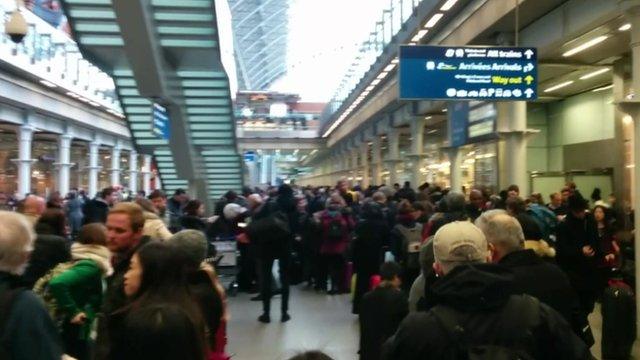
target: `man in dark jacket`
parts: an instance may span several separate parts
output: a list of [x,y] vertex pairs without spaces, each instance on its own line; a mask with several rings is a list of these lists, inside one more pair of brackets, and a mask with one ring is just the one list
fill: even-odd
[[533,217],[526,212],[526,205],[523,199],[517,196],[510,196],[506,202],[506,208],[509,214],[518,220],[524,234],[525,240],[539,240],[543,239],[543,234],[539,225]]
[[124,290],[124,277],[129,267],[133,254],[150,240],[142,235],[145,220],[142,208],[134,203],[119,203],[109,212],[107,220],[107,246],[113,255],[112,263],[114,272],[107,280],[107,288],[99,318],[98,335],[96,346],[96,359],[103,359],[108,353],[109,342],[107,335],[105,317],[124,306],[127,300]]
[[88,224],[97,222],[102,223],[106,223],[107,215],[109,212],[109,208],[112,207],[117,200],[117,193],[114,188],[109,187],[102,190],[98,196],[92,200],[85,202],[82,208],[83,214],[83,224]]
[[587,315],[593,311],[598,291],[598,271],[597,267],[598,261],[603,256],[599,244],[597,225],[592,214],[586,212],[588,202],[578,193],[569,196],[568,202],[569,212],[564,220],[558,225],[556,249],[557,253],[557,263],[565,272],[578,295],[583,311]]
[[71,260],[71,255],[69,243],[65,238],[52,234],[46,230],[46,227],[36,226],[37,237],[34,244],[34,248],[29,260],[29,264],[26,269],[22,277],[24,286],[31,289],[38,280],[57,265],[64,262]]
[[281,323],[290,320],[290,316],[288,312],[289,294],[289,266],[291,259],[291,244],[298,229],[298,214],[292,188],[285,184],[278,189],[278,194],[275,199],[271,199],[259,207],[251,217],[251,221],[246,232],[252,245],[255,250],[257,259],[259,283],[261,290],[261,296],[263,304],[263,314],[257,319],[264,323],[270,323],[270,305],[272,294],[272,270],[274,261],[278,258],[278,263],[282,297],[281,308]]
[[512,357],[525,355],[537,359],[591,359],[587,346],[572,332],[564,319],[554,310],[532,297],[524,295],[513,295],[513,275],[509,270],[497,265],[485,264],[488,260],[487,242],[481,231],[471,223],[457,221],[443,226],[433,238],[435,261],[434,268],[441,278],[433,287],[432,292],[436,306],[427,312],[421,312],[409,315],[401,324],[398,331],[387,343],[383,358],[396,360],[429,359],[449,359],[479,351],[498,352]]
[[4,230],[0,232],[0,305],[0,359],[27,360],[35,359],[50,360],[60,360],[63,354],[62,343],[55,326],[42,302],[33,292],[20,287],[20,281],[17,276],[24,270],[35,238],[35,234],[29,221],[22,215],[11,212],[0,211],[0,228]]
[[522,229],[518,221],[513,217],[495,210],[482,216],[476,221],[476,225],[482,230],[486,237],[490,247],[492,262],[499,264],[511,270],[514,274],[514,289],[516,294],[527,294],[537,298],[561,314],[581,339],[591,342],[591,330],[586,316],[582,313],[578,299],[570,284],[568,277],[557,265],[548,262],[537,256],[533,250],[524,249],[524,237]]
[[381,347],[386,340],[395,333],[400,323],[408,313],[408,305],[407,300],[400,288],[401,282],[400,276],[402,271],[401,267],[396,262],[386,262],[380,268],[380,274],[382,281],[378,287],[364,295],[362,299],[359,319],[360,325],[360,360],[376,360],[380,359]]

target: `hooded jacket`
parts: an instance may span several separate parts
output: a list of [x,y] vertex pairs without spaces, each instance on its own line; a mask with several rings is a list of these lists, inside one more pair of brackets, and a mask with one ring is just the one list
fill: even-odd
[[162,241],[166,241],[171,238],[172,234],[168,229],[165,224],[163,220],[157,215],[151,212],[144,211],[145,224],[143,228],[143,235],[147,236],[152,239]]
[[[513,274],[509,270],[497,265],[487,264],[459,265],[432,287],[433,299],[437,305],[445,307],[458,314],[459,323],[464,329],[465,340],[472,345],[491,345],[508,347],[515,342],[528,344],[527,352],[536,359],[591,359],[589,351],[582,341],[576,336],[563,318],[547,305],[537,302],[538,311],[528,329],[523,329],[516,338],[510,329],[522,327],[523,319],[516,310],[506,315],[504,308],[513,307],[514,303],[522,303],[522,296],[513,294]],[[440,308],[436,307],[427,312],[412,313],[402,322],[397,332],[385,345],[383,359],[404,360],[443,359],[454,358],[452,351],[459,345],[443,327],[434,313]]]

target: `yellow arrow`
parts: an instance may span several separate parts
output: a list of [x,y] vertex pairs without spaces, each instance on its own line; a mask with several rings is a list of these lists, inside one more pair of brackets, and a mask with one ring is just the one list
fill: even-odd
[[530,75],[529,74],[526,78],[525,76],[525,80],[527,84],[528,85],[529,85],[533,82],[534,78]]

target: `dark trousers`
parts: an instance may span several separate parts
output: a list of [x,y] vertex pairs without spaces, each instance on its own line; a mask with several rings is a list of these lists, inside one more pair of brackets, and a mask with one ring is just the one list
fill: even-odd
[[81,360],[90,360],[89,341],[86,339],[80,339],[80,326],[71,324],[67,322],[63,325],[62,338],[65,348],[65,353],[70,356],[76,359]]
[[253,253],[251,248],[249,244],[238,244],[238,248],[240,253],[239,264],[239,272],[237,278],[239,288],[243,291],[249,291],[253,288],[256,278],[256,274],[255,263]]
[[369,290],[371,277],[377,272],[372,269],[363,269],[356,272],[356,283],[353,302],[352,313],[359,314],[360,307],[360,303],[362,298]]
[[279,274],[281,286],[281,294],[282,298],[281,303],[281,309],[282,313],[286,313],[288,310],[289,294],[289,268],[290,256],[288,253],[276,258],[259,258],[257,262],[259,270],[259,281],[263,306],[263,311],[266,315],[270,313],[270,306],[272,294],[272,271],[274,260],[278,258],[279,264]]
[[344,257],[340,254],[322,254],[320,260],[319,283],[319,288],[327,290],[327,279],[331,279],[331,291],[340,291],[343,280],[345,267],[346,263]]

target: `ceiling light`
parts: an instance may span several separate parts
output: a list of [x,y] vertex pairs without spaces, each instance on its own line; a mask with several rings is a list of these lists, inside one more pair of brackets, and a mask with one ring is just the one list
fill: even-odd
[[556,90],[570,85],[574,83],[574,81],[567,81],[565,82],[564,82],[548,88],[544,90],[545,94],[547,92],[551,92]]
[[381,81],[380,79],[374,79],[371,83],[372,86],[374,86],[378,85]]
[[627,115],[626,114],[623,118],[623,122],[625,125],[629,125],[633,123],[633,120],[631,116]]
[[55,88],[58,86],[48,81],[44,80],[40,80],[40,83],[50,88]]
[[442,112],[446,113],[446,112],[449,110],[445,108],[441,110],[443,111]]
[[442,11],[447,11],[451,9],[457,2],[459,0],[447,0],[440,9]]
[[429,31],[425,29],[421,29],[423,30],[418,31],[418,33],[413,37],[411,41],[414,42],[419,42],[428,32]]
[[602,68],[604,69],[600,69],[587,74],[581,77],[580,76],[580,80],[585,80],[591,78],[609,71],[611,69],[609,68]]
[[432,116],[427,116],[426,115],[425,120],[428,120],[432,118]]
[[400,58],[396,57],[390,62],[395,64],[399,63],[399,59]]
[[606,90],[613,88],[613,84],[609,85],[592,90],[592,92],[598,92]]
[[631,29],[631,24],[629,23],[627,23],[623,25],[618,28],[619,31],[627,31]]
[[443,13],[436,13],[430,18],[424,26],[424,28],[431,28],[435,26],[436,24],[444,15]]
[[608,35],[603,35],[597,37],[582,44],[564,53],[563,52],[563,57],[568,57],[576,54],[596,45],[604,41],[608,38]]
[[387,70],[382,72],[376,77],[376,79],[380,79],[381,80],[385,78],[388,74]]
[[386,72],[388,72],[392,70],[396,67],[396,64],[394,63],[390,63],[392,64],[387,65],[383,71]]

